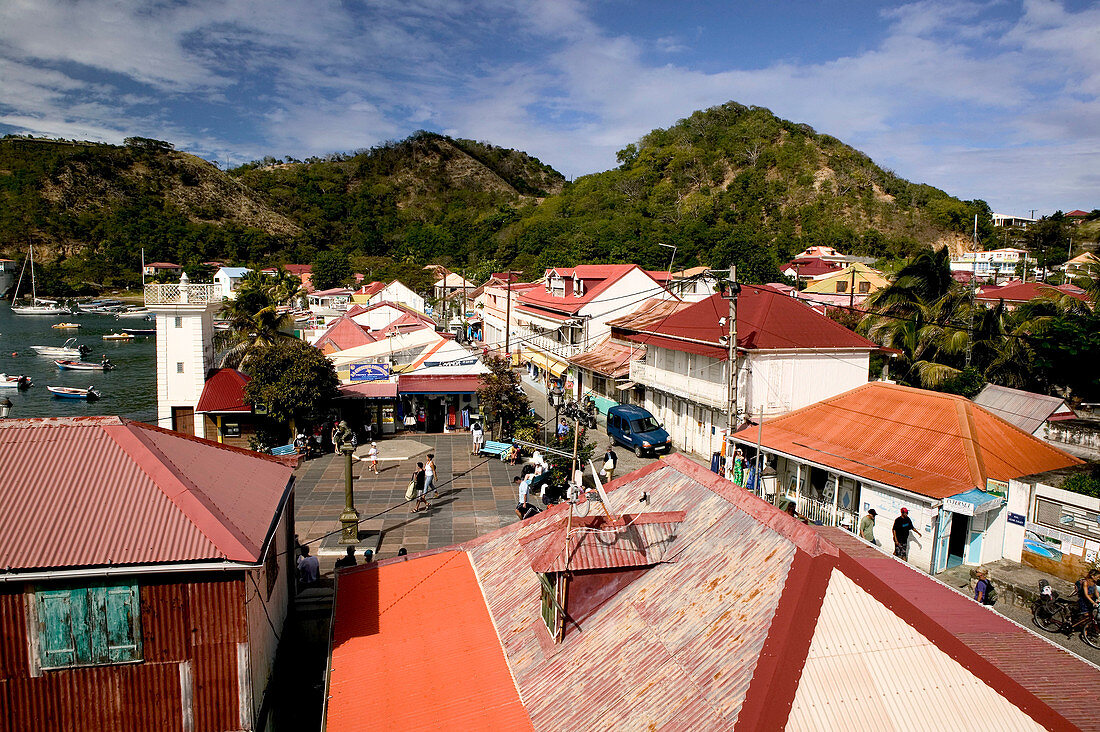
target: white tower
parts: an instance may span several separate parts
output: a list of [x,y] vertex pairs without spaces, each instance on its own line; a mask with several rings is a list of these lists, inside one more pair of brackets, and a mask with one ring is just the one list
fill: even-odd
[[159,426],[205,438],[203,419],[196,419],[195,410],[202,393],[207,373],[213,366],[213,315],[222,306],[222,298],[216,284],[191,284],[184,272],[178,284],[146,284],[145,289],[145,305],[156,315],[157,345],[157,414]]

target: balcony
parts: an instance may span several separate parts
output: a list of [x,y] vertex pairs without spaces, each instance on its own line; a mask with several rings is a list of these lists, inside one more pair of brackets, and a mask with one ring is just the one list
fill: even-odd
[[630,365],[630,380],[643,385],[707,406],[725,411],[728,407],[727,387],[725,383],[718,383],[657,368],[635,360]]
[[542,334],[529,328],[519,327],[513,334],[513,343],[522,342],[524,346],[531,347],[562,359],[567,359],[578,354],[582,351],[582,346],[557,341],[555,337]]
[[165,305],[200,305],[223,302],[223,298],[220,285],[212,283],[194,284],[182,282],[162,284],[145,284],[144,297],[146,306]]

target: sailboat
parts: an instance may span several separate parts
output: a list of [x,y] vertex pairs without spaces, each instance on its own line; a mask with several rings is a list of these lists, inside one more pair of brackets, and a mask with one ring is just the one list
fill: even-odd
[[31,305],[17,305],[19,291],[26,266],[25,262],[13,295],[11,310],[13,314],[24,315],[50,315],[71,314],[69,310],[53,300],[41,299],[37,298],[34,270],[33,245],[29,249],[29,256],[31,267],[32,297]]

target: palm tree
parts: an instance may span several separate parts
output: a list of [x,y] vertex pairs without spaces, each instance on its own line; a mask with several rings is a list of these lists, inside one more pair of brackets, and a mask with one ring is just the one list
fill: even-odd
[[229,328],[215,335],[215,347],[219,350],[218,367],[241,368],[255,350],[294,337],[289,331],[293,328],[294,322],[289,313],[280,311],[269,284],[263,282],[261,287],[249,286],[247,278],[238,290],[236,298],[226,302],[222,314],[229,322]]

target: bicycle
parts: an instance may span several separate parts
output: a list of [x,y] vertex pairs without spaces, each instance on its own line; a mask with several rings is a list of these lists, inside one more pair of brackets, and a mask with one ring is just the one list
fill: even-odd
[[1084,643],[1096,649],[1100,649],[1100,623],[1095,612],[1080,613],[1077,609],[1076,600],[1060,597],[1045,580],[1040,582],[1040,597],[1032,604],[1032,619],[1034,624],[1042,630],[1053,633],[1063,633],[1068,637],[1077,632]]

